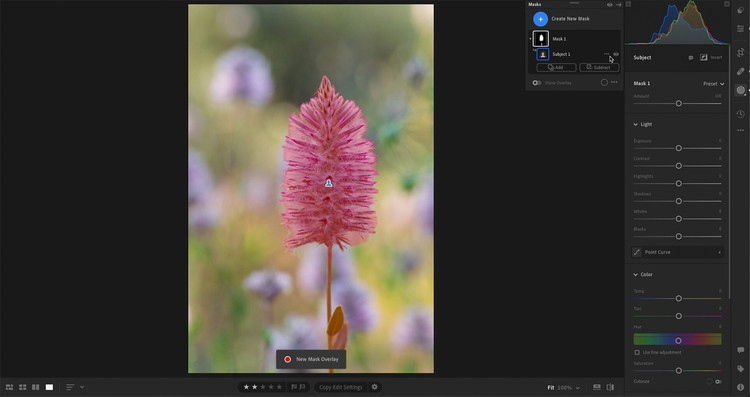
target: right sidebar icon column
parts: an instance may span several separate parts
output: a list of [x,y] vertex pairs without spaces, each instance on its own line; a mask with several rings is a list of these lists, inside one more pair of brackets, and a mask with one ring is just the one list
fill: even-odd
[[750,140],[748,136],[750,129],[750,109],[748,103],[748,87],[750,68],[750,40],[750,2],[746,0],[732,0],[727,2],[731,10],[731,63],[730,74],[731,84],[730,139],[731,143],[730,152],[732,180],[744,181],[733,185],[729,193],[731,219],[730,250],[730,261],[731,323],[730,332],[731,338],[730,391],[733,396],[750,396],[750,362],[748,349],[750,348],[750,230],[750,197],[747,184],[750,179]]

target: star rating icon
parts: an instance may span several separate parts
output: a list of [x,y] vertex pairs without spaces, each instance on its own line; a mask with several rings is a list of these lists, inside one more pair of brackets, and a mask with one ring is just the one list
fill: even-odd
[[269,392],[280,391],[284,391],[284,386],[282,383],[276,384],[271,383],[267,384],[263,383],[252,384],[246,383],[239,385],[241,389],[248,391],[252,388],[252,391],[261,391],[261,390]]

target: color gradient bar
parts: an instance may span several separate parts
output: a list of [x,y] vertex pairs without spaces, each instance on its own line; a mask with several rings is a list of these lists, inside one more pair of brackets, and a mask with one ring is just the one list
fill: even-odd
[[634,345],[640,346],[657,345],[675,346],[684,345],[696,346],[701,345],[722,345],[722,338],[720,333],[634,333]]

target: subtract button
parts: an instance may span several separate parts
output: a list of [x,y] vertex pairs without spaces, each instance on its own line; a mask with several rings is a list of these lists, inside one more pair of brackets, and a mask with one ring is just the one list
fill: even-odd
[[619,64],[615,63],[581,63],[579,66],[579,70],[582,72],[619,72]]

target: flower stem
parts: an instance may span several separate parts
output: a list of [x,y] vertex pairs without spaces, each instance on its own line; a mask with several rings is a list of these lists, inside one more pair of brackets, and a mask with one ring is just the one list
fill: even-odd
[[[330,323],[331,315],[331,284],[332,276],[331,272],[332,252],[332,247],[330,244],[327,248],[327,288],[326,292],[327,304],[327,319]],[[328,334],[328,350],[332,350],[332,336]],[[333,373],[333,369],[329,369],[329,373]]]
[[[264,333],[270,332],[271,327],[273,326],[273,308],[271,303],[267,301],[262,302],[263,317]],[[269,343],[270,342],[266,336],[261,342],[261,352],[262,372],[269,372],[270,366],[267,358],[267,354],[270,348]]]
[[263,322],[265,328],[269,328],[273,326],[273,310],[272,303],[267,301],[262,302],[263,309],[263,313],[264,317]]

